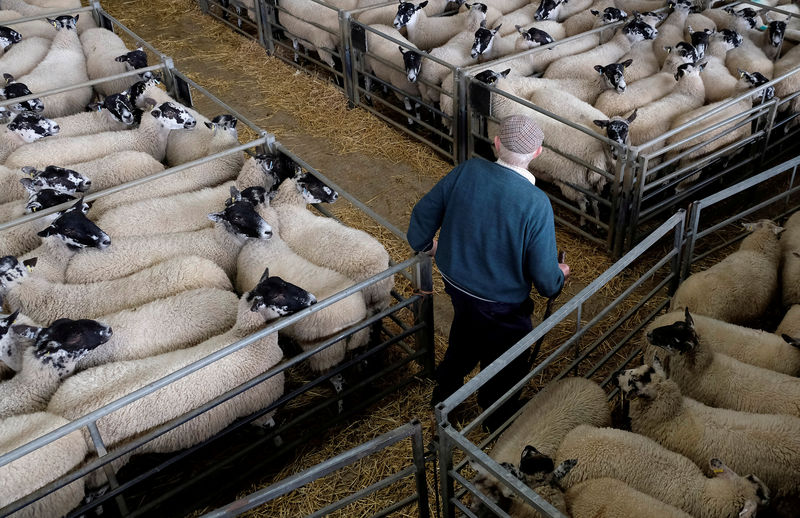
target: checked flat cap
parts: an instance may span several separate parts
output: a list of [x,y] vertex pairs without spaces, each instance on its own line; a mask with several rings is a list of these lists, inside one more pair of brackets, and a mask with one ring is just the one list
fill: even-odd
[[541,146],[544,136],[540,127],[531,118],[521,115],[513,115],[502,120],[500,126],[498,134],[501,144],[510,151],[521,154],[532,154]]

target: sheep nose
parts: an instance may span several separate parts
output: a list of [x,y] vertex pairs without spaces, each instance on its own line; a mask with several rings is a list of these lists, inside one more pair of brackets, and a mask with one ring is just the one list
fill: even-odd
[[266,239],[270,239],[272,237],[273,233],[273,231],[268,229],[263,231],[262,232],[262,238]]
[[184,127],[187,129],[191,129],[195,127],[196,125],[196,121],[194,120],[192,120],[185,123],[184,122]]
[[111,241],[109,237],[105,237],[100,241],[100,245],[99,247],[100,249],[104,249],[110,246],[111,242]]
[[317,303],[317,299],[316,298],[313,294],[309,294],[308,301],[309,304],[312,305]]
[[401,26],[398,22],[394,22],[393,25],[395,28],[399,30],[401,27]]
[[60,127],[58,124],[54,124],[52,128],[52,134],[56,134],[59,133],[60,129]]
[[88,179],[82,183],[83,187],[87,190],[90,188],[92,183],[90,179],[89,181]]
[[648,341],[653,342],[653,332],[651,331],[649,332],[648,332],[646,336],[647,336]]

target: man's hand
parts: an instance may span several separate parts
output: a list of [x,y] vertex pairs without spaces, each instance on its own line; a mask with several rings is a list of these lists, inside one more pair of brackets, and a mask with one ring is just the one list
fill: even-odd
[[570,273],[570,268],[568,264],[564,263],[559,263],[558,265],[564,276],[565,280],[569,277]]
[[432,257],[434,257],[437,250],[438,245],[438,241],[437,239],[433,239],[433,244],[430,250],[427,251],[426,254]]

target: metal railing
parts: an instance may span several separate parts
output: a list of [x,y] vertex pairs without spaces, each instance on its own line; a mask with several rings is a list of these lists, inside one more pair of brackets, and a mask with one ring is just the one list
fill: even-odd
[[410,476],[414,477],[416,484],[416,492],[371,515],[377,517],[387,516],[416,502],[420,518],[429,518],[427,484],[425,474],[425,463],[421,424],[415,420],[288,478],[252,493],[225,506],[203,515],[208,518],[237,516],[260,505],[264,504],[345,468],[366,457],[384,452],[387,448],[407,439],[411,439],[412,451],[411,464],[394,474],[386,477],[367,487],[354,492],[347,497],[332,503],[307,516],[322,517],[341,509],[357,500],[365,498]]

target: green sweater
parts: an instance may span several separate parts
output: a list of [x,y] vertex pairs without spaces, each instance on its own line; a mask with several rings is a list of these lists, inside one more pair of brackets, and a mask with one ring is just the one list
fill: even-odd
[[499,302],[519,303],[529,296],[532,283],[542,296],[550,297],[559,294],[565,279],[558,266],[552,206],[543,192],[515,171],[477,157],[457,166],[441,180],[417,203],[412,212],[407,237],[413,249],[419,251],[430,250],[436,230],[441,229],[436,258],[438,267],[448,280],[475,296]]

